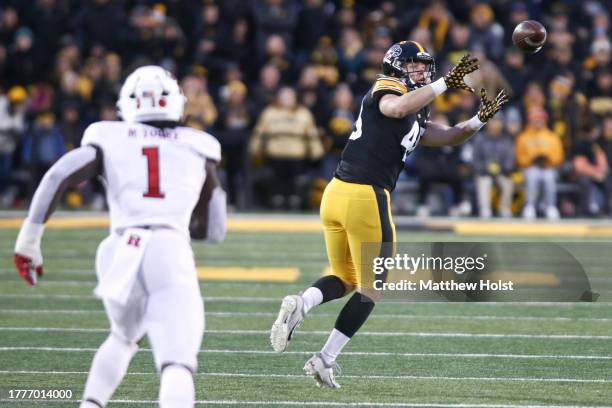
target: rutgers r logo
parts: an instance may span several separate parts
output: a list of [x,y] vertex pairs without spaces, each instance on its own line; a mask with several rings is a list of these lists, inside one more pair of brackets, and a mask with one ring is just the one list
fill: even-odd
[[132,235],[129,236],[127,244],[128,246],[132,246],[139,247],[141,238],[140,236],[132,234]]

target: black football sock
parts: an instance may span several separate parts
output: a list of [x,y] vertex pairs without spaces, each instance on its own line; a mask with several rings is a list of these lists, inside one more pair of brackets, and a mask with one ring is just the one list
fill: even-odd
[[353,294],[353,295],[342,309],[335,323],[335,329],[339,331],[350,338],[356,333],[367,319],[374,307],[375,303],[368,297],[357,292]]
[[303,300],[303,309],[304,313],[308,313],[312,308],[318,305],[344,296],[347,291],[343,281],[337,277],[332,275],[328,275],[321,278],[310,287],[303,292],[301,296]]
[[312,286],[318,288],[323,295],[322,304],[330,301],[336,299],[343,297],[346,293],[346,288],[342,280],[336,276],[332,275],[328,275],[321,278],[315,282]]

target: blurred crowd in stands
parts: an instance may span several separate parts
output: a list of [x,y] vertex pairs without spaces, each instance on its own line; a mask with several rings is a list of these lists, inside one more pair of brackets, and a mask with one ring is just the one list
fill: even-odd
[[[146,64],[159,64],[176,74],[188,98],[185,123],[213,133],[223,146],[223,178],[232,205],[239,209],[316,209],[321,192],[332,175],[359,111],[360,101],[379,73],[383,55],[392,43],[406,38],[421,42],[435,57],[438,75],[443,74],[467,51],[481,59],[481,69],[472,79],[476,87],[484,87],[491,94],[504,87],[512,97],[508,106],[465,146],[417,149],[409,158],[395,193],[396,211],[407,213],[523,217],[596,216],[612,213],[612,79],[610,19],[612,4],[607,0],[525,1],[359,0],[0,0],[0,208],[23,208],[46,170],[65,152],[79,145],[84,128],[93,121],[118,119],[114,104],[123,78],[135,67]],[[453,124],[475,115],[479,100],[472,94],[448,91],[434,101],[431,120]],[[539,20],[548,28],[548,44],[536,55],[526,55],[510,45],[514,26],[526,18]],[[102,185],[89,183],[67,192],[62,205],[71,208],[103,208]]]

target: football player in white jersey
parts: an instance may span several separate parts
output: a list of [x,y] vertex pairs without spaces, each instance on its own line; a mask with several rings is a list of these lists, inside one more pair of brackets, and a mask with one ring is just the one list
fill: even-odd
[[96,122],[86,129],[81,147],[67,153],[47,172],[37,189],[17,239],[14,258],[17,271],[32,286],[44,270],[40,246],[45,224],[65,188],[95,176],[101,176],[105,182],[111,222],[110,234],[98,247],[96,258],[97,286],[94,293],[102,299],[111,325],[110,334],[94,357],[83,395],[81,408],[104,407],[121,381],[141,339],[146,334],[152,346],[156,367],[161,376],[159,399],[161,407],[193,407],[195,398],[193,375],[197,367],[197,357],[204,330],[204,311],[190,239],[220,242],[225,236],[226,200],[216,175],[216,166],[221,157],[220,144],[211,134],[178,125],[183,113],[185,98],[175,78],[160,66],[145,66],[134,71],[123,84],[117,105],[123,122]]

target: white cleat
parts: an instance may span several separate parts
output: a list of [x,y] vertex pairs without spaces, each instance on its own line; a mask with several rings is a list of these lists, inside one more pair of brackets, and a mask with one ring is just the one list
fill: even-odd
[[325,363],[320,353],[316,353],[307,361],[304,367],[304,370],[306,374],[314,378],[318,387],[341,388],[341,387],[336,381],[334,377],[341,374],[341,367],[336,363],[329,365]]
[[281,353],[286,349],[288,344],[291,339],[294,332],[304,319],[305,315],[303,308],[303,299],[298,295],[289,295],[283,299],[277,319],[272,326],[270,335],[270,339],[272,347],[276,352]]

